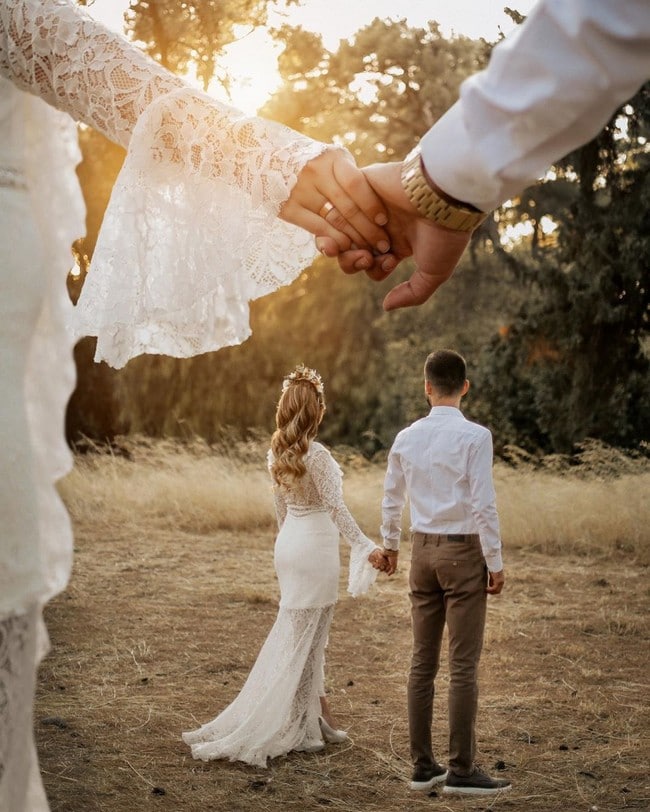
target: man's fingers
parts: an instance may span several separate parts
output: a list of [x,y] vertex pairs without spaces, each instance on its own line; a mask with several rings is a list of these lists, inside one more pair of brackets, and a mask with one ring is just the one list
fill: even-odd
[[375,265],[369,269],[365,270],[366,275],[372,280],[376,282],[380,282],[386,279],[392,272],[397,265],[397,259],[393,261],[388,257],[382,262],[380,268]]
[[[397,266],[399,260],[393,253],[378,255],[374,255],[366,249],[352,249],[348,251],[342,252],[338,255],[338,262],[342,271],[347,274],[354,274],[362,271],[366,272],[369,277],[375,281],[381,281],[387,277]],[[318,237],[317,245],[321,239]]]
[[486,588],[486,592],[493,595],[500,594],[504,587],[505,579],[502,570],[497,573],[490,572],[488,578],[488,585]]
[[398,285],[389,292],[383,301],[383,310],[388,311],[404,307],[416,306],[426,301],[446,279],[440,277],[424,274],[417,269],[409,280]]

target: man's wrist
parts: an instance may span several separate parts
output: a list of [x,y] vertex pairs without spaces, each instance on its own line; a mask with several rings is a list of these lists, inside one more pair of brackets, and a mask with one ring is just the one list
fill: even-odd
[[457,200],[444,192],[432,179],[428,174],[423,164],[419,147],[415,147],[407,157],[402,164],[401,177],[402,186],[412,205],[416,208],[420,215],[440,225],[453,230],[471,232],[487,218],[488,213],[481,211],[471,204]]

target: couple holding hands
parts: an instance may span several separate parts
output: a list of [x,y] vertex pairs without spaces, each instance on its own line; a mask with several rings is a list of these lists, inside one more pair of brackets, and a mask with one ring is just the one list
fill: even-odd
[[[228,759],[265,767],[268,759],[296,751],[319,752],[329,743],[346,741],[347,733],[337,727],[326,697],[324,678],[325,650],[338,592],[340,534],[350,544],[348,591],[355,596],[366,593],[380,570],[391,576],[397,569],[403,508],[408,497],[411,516],[411,563],[409,581],[412,612],[413,650],[408,686],[408,718],[413,775],[410,788],[425,791],[444,781],[444,793],[490,795],[509,789],[510,782],[485,775],[475,764],[475,727],[478,691],[477,676],[484,631],[487,595],[500,593],[505,583],[492,473],[492,440],[489,430],[462,417],[460,401],[469,389],[464,358],[452,350],[440,350],[429,355],[424,366],[424,388],[431,412],[399,433],[389,454],[382,506],[382,547],[378,547],[361,530],[344,503],[341,471],[328,450],[315,439],[326,409],[323,383],[317,371],[300,365],[284,379],[268,460],[279,528],[273,557],[280,590],[278,616],[238,697],[213,720],[182,736],[198,760]],[[444,626],[449,633],[449,760],[446,768],[435,759],[432,744],[434,681],[439,666]]]

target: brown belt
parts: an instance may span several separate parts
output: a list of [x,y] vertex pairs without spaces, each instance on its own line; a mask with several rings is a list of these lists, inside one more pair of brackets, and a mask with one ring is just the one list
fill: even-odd
[[411,535],[411,541],[432,541],[437,542],[441,541],[462,542],[470,542],[479,540],[479,534],[427,534],[419,532],[413,532]]

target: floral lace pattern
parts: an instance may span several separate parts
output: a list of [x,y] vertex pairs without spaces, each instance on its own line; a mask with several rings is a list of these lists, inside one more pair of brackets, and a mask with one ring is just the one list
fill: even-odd
[[[298,516],[325,510],[330,516],[336,527],[349,543],[351,550],[349,569],[348,590],[353,596],[364,594],[376,580],[377,572],[368,561],[368,555],[378,546],[361,531],[346,505],[343,496],[342,479],[343,475],[341,469],[328,450],[320,442],[312,442],[304,460],[306,467],[306,472],[302,479],[291,488],[275,486],[273,491],[278,525],[281,526],[287,514]],[[272,461],[271,451],[267,463]]]
[[188,87],[119,35],[114,34],[67,0],[6,0],[0,7],[0,74],[130,149],[112,195],[75,318],[75,334],[98,335],[97,357],[119,367],[141,352],[188,356],[242,341],[249,335],[248,302],[292,281],[316,254],[311,235],[276,218],[304,164],[328,148],[281,125],[246,115]]

